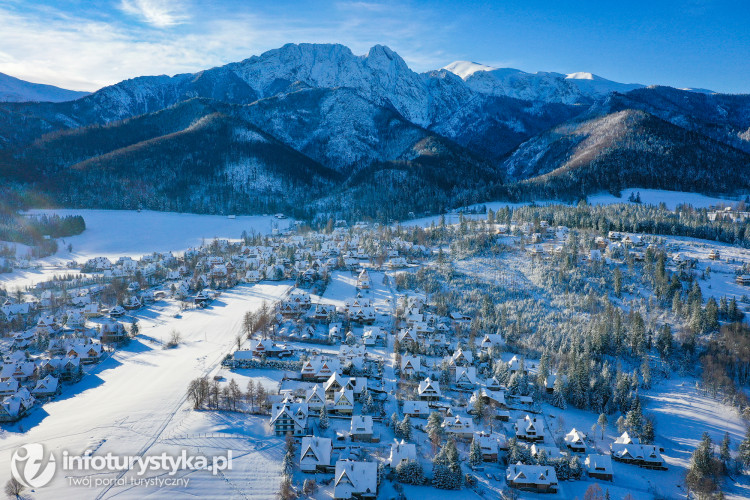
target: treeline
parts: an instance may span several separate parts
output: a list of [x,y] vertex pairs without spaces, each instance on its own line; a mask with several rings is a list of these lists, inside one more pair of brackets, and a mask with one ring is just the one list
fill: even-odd
[[42,246],[54,252],[57,248],[56,242],[48,240],[51,238],[67,237],[81,234],[86,228],[85,222],[82,216],[78,215],[60,216],[55,214],[51,215],[37,215],[25,216],[15,213],[0,214],[0,241],[20,243],[32,246]]
[[709,221],[707,209],[697,210],[689,206],[681,206],[674,212],[669,210],[664,206],[656,206],[637,204],[591,205],[582,202],[575,206],[559,205],[537,206],[527,206],[511,209],[506,207],[493,214],[493,220],[500,223],[509,223],[513,221],[522,221],[547,220],[552,226],[562,225],[571,228],[590,229],[604,235],[611,231],[690,237],[722,242],[750,248],[750,223],[739,223],[723,221]]

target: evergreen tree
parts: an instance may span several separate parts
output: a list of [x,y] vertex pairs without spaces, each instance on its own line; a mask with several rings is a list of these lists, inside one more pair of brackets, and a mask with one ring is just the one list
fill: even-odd
[[655,438],[655,431],[654,420],[649,417],[645,417],[643,423],[643,427],[642,431],[640,435],[641,439],[644,443],[652,443]]
[[730,449],[731,443],[729,434],[726,431],[725,434],[720,445],[719,458],[723,465],[726,471],[731,461],[731,453]]
[[613,274],[613,279],[614,283],[613,287],[615,296],[619,298],[621,296],[623,280],[622,279],[622,273],[618,266],[616,267]]
[[625,431],[626,427],[626,421],[625,419],[622,415],[617,419],[616,424],[618,431],[618,433],[622,434]]
[[424,473],[423,468],[420,462],[413,460],[409,460],[403,461],[396,467],[396,475],[399,482],[405,484],[420,485],[424,483]]
[[454,440],[449,440],[443,448],[438,452],[433,460],[433,484],[436,488],[443,489],[460,489],[462,485],[462,475],[456,446]]
[[573,456],[570,460],[569,466],[570,474],[570,479],[577,480],[581,478],[583,471],[583,467],[580,460],[578,456]]
[[643,421],[643,417],[639,398],[635,397],[631,410],[626,414],[625,425],[631,432],[637,436],[640,436],[642,432]]
[[671,328],[669,324],[664,324],[662,328],[659,331],[656,342],[656,348],[662,358],[665,359],[671,355],[673,347],[673,337]]
[[555,380],[553,391],[552,405],[563,410],[567,408],[567,404],[564,393],[564,385],[562,379],[562,377],[559,373]]
[[394,412],[391,416],[390,421],[391,419],[391,425],[395,432],[397,437],[400,437],[400,431],[399,427],[400,421],[399,421],[397,413]]
[[371,394],[370,394],[368,390],[366,397],[365,395],[364,401],[362,407],[362,413],[366,415],[367,415],[373,412],[374,408],[374,401]]
[[439,444],[442,438],[444,430],[442,426],[443,422],[443,418],[439,412],[434,411],[429,414],[428,421],[425,427],[425,431],[426,431],[430,440],[436,448]]
[[692,455],[689,469],[686,478],[686,483],[691,490],[701,496],[707,496],[711,494],[716,490],[718,485],[716,479],[716,466],[713,454],[712,443],[709,435],[704,432],[702,440]]
[[319,425],[320,429],[324,430],[328,429],[330,424],[328,414],[325,405],[321,408],[320,412]]
[[747,427],[745,438],[741,442],[739,446],[737,461],[746,469],[750,469],[750,427]]
[[648,356],[644,356],[643,361],[641,365],[641,376],[642,378],[641,387],[648,390],[651,386],[651,377],[650,366]]
[[477,466],[481,464],[483,460],[480,446],[475,436],[471,443],[469,458],[469,464],[472,466]]
[[293,472],[295,461],[295,451],[294,440],[290,433],[288,434],[285,442],[285,446],[286,452],[283,461],[283,466],[282,466],[284,475],[290,476]]
[[719,328],[718,316],[719,317],[718,311],[718,307],[714,297],[710,297],[707,301],[704,314],[705,316],[705,325],[706,331],[712,332],[713,331],[717,331]]
[[400,434],[402,438],[408,441],[412,439],[412,429],[411,420],[409,415],[405,415],[404,419],[400,422],[399,427]]

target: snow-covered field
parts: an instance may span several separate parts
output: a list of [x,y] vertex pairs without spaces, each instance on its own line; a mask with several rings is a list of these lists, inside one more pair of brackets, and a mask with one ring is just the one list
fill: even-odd
[[[71,259],[82,263],[93,257],[102,256],[115,260],[121,256],[129,256],[136,259],[153,252],[172,252],[178,254],[192,247],[200,246],[204,240],[209,241],[215,238],[240,239],[242,232],[269,234],[276,228],[280,230],[286,229],[291,221],[287,219],[279,220],[272,216],[237,216],[234,220],[224,216],[147,211],[89,210],[61,209],[57,210],[34,210],[29,213],[38,214],[82,215],[87,228],[82,234],[59,240],[59,252],[55,255],[38,261],[42,267],[35,270],[16,270],[12,273],[0,274],[0,286],[13,290],[17,287],[27,287],[51,279],[54,275],[72,272],[64,267]],[[68,244],[72,245],[72,252],[67,251]]]
[[641,203],[651,205],[658,205],[663,202],[669,210],[674,210],[677,205],[686,203],[691,205],[696,208],[707,208],[711,206],[722,205],[730,205],[737,204],[739,200],[726,197],[711,197],[696,193],[672,191],[652,189],[644,189],[635,187],[622,189],[620,199],[609,193],[601,193],[594,195],[588,197],[588,202],[593,205],[605,205],[621,203],[628,203],[628,199],[631,193],[640,193]]
[[105,210],[61,210],[35,210],[31,212],[37,214],[80,215],[84,218],[87,229],[80,235],[62,239],[61,246],[72,244],[73,248],[72,259],[83,260],[98,256],[104,256],[111,259],[126,256],[137,258],[149,253],[170,251],[180,253],[189,248],[198,246],[205,240],[216,238],[239,239],[242,232],[268,234],[275,228],[284,229],[290,224],[288,219],[279,220],[272,216],[237,216],[233,220],[225,216],[147,211]]
[[[68,486],[69,479],[59,471],[50,485],[32,493],[35,498],[110,498],[115,496],[128,498],[192,496],[198,498],[211,498],[237,496],[256,499],[272,498],[278,487],[282,451],[276,448],[283,443],[269,436],[265,425],[268,418],[240,417],[191,411],[185,397],[188,382],[196,377],[214,374],[225,354],[231,351],[245,312],[259,308],[263,301],[270,303],[280,298],[290,288],[285,284],[259,284],[254,286],[242,285],[223,293],[207,310],[186,311],[179,319],[165,312],[173,306],[163,305],[164,310],[147,310],[139,316],[142,335],[99,365],[79,383],[69,387],[54,401],[36,409],[26,418],[4,430],[0,436],[0,470],[9,471],[11,453],[20,445],[28,443],[43,443],[48,451],[82,456],[89,449],[96,455],[113,454],[157,455],[164,451],[178,455],[184,448],[188,454],[225,455],[228,448],[233,450],[233,471],[225,471],[221,481],[205,471],[186,473],[190,480],[186,489],[179,490],[138,487],[89,488]],[[174,328],[181,333],[184,342],[175,349],[163,349],[161,344]],[[132,471],[122,476],[127,480],[135,475]],[[102,478],[114,478],[116,474],[102,474]]]

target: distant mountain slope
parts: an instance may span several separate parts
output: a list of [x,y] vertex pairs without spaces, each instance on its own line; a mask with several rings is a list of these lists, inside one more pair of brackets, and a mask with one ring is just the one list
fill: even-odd
[[352,170],[374,162],[395,160],[416,143],[432,133],[406,120],[394,110],[379,106],[365,99],[352,89],[341,88],[337,89],[308,89],[260,100],[241,109],[242,116],[278,139],[321,163],[348,175]]
[[703,134],[737,148],[750,152],[750,95],[709,94],[676,89],[669,87],[658,86],[635,90],[623,95],[617,94],[611,96],[592,110],[598,113],[607,113],[627,109],[639,109],[652,114],[683,128]]
[[587,103],[613,92],[627,92],[644,86],[639,84],[624,84],[605,79],[591,73],[579,72],[566,75],[561,73],[549,72],[528,73],[520,70],[509,68],[498,68],[467,61],[457,61],[443,67],[463,79],[472,90],[489,95],[513,97],[518,99],[568,104]]
[[49,85],[33,83],[16,78],[6,74],[0,73],[0,102],[56,102],[71,101],[85,96],[90,93],[87,92],[69,90]]
[[750,96],[729,96],[613,82],[589,73],[529,73],[459,61],[439,70],[416,74],[394,51],[376,44],[363,56],[337,44],[290,44],[257,56],[193,74],[135,77],[71,102],[0,103],[0,187],[5,195],[75,206],[174,209],[204,212],[289,210],[305,215],[316,209],[344,216],[398,218],[411,211],[433,211],[501,195],[575,198],[598,189],[616,191],[625,184],[706,192],[745,187],[750,149]]
[[727,193],[750,188],[750,178],[746,175],[750,164],[749,154],[709,138],[674,125],[642,111],[626,110],[586,120],[575,120],[556,127],[523,144],[506,162],[507,171],[519,179],[527,179],[520,184],[527,192],[559,198],[581,197],[601,190],[616,192],[627,186],[637,186],[685,191]]
[[96,126],[53,134],[38,140],[16,159],[24,168],[0,172],[7,181],[25,183],[45,193],[56,202],[71,206],[89,206],[103,208],[149,208],[163,210],[189,210],[210,213],[286,210],[299,212],[302,206],[321,196],[341,180],[340,175],[305,156],[248,123],[231,115],[233,107],[208,101],[191,100],[166,110],[106,126]]
[[[192,99],[160,111],[117,122],[49,133],[20,149],[0,151],[0,178],[42,192],[53,202],[74,206],[144,208],[209,212],[286,211],[300,215],[321,203],[333,212],[349,207],[364,214],[381,207],[382,201],[410,194],[392,203],[386,213],[399,218],[414,207],[417,199],[427,196],[430,207],[445,207],[470,198],[466,191],[472,188],[502,185],[502,173],[496,166],[451,141],[407,121],[392,109],[376,106],[350,89],[308,89],[263,99],[249,105],[232,105],[207,99]],[[369,178],[366,172],[387,171],[408,172],[408,184],[378,186],[374,194],[363,195],[361,178]],[[374,205],[364,200],[378,200]]]

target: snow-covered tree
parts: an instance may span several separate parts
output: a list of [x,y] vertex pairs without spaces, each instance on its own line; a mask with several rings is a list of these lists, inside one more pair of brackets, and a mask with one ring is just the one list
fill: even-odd
[[469,457],[469,464],[472,466],[477,466],[481,464],[483,460],[482,455],[481,448],[476,438],[474,438],[471,443]]
[[325,405],[321,408],[320,412],[319,423],[319,427],[323,430],[329,429],[328,428],[330,424],[328,414]]
[[420,485],[424,483],[424,473],[423,468],[420,462],[413,460],[408,460],[400,463],[396,468],[396,477],[400,483],[416,485]]

